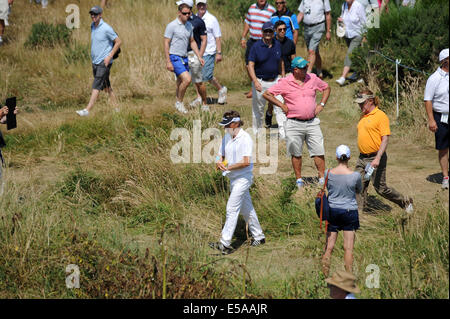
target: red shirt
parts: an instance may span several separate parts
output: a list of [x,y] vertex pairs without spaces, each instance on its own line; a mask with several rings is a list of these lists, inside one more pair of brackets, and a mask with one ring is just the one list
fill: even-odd
[[287,118],[298,118],[307,120],[315,117],[316,99],[316,89],[322,92],[329,87],[328,83],[322,80],[314,74],[311,73],[306,75],[303,85],[298,84],[292,74],[279,80],[277,84],[268,89],[268,92],[275,96],[280,95],[282,96],[288,109]]

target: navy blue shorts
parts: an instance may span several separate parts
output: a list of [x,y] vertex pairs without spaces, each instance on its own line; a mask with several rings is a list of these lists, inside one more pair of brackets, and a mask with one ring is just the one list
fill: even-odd
[[328,232],[337,232],[341,230],[347,231],[351,231],[359,229],[360,225],[359,224],[359,219],[358,210],[353,210],[334,208],[330,207],[330,214],[328,222],[329,222],[328,227]]
[[188,57],[183,57],[175,55],[170,55],[170,59],[174,68],[174,72],[177,78],[180,75],[185,72],[189,72],[189,66]]
[[441,122],[441,118],[442,114],[437,112],[433,112],[434,118],[436,122],[438,129],[435,133],[435,137],[436,147],[437,150],[444,150],[448,148],[449,148],[449,125]]

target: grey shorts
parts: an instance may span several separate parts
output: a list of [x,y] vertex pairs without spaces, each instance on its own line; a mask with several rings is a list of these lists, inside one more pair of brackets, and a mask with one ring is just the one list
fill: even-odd
[[304,36],[306,45],[308,49],[309,50],[318,52],[319,50],[319,44],[322,37],[325,32],[325,22],[315,26],[309,27],[305,25],[304,30]]
[[110,64],[107,68],[104,63],[99,63],[101,64],[92,64],[93,70],[94,80],[92,86],[93,89],[100,90],[100,91],[106,88],[111,88],[110,79],[109,81],[110,70],[112,66],[112,64]]
[[287,151],[291,156],[298,157],[302,157],[303,145],[305,141],[306,143],[310,157],[318,156],[322,156],[325,154],[324,147],[323,135],[321,131],[319,118],[315,118],[306,122],[300,122],[292,119],[288,119],[285,126],[286,136]]

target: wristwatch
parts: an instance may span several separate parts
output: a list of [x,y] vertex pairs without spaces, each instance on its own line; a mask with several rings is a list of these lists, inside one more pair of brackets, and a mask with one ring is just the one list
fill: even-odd
[[215,53],[221,55],[222,55],[222,52],[220,51],[218,52]]
[[323,108],[325,105],[325,103],[321,102],[320,103],[320,104]]

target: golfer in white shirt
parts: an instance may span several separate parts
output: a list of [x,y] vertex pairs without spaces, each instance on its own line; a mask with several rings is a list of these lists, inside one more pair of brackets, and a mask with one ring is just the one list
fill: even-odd
[[222,232],[220,242],[214,243],[209,243],[210,247],[220,250],[224,254],[229,254],[234,250],[231,245],[231,241],[237,224],[239,213],[242,214],[253,238],[251,244],[253,246],[258,246],[265,243],[265,237],[260,225],[250,196],[249,189],[253,182],[253,164],[251,159],[253,147],[253,141],[249,134],[242,129],[243,122],[241,121],[239,113],[235,111],[229,111],[224,114],[223,119],[219,124],[225,128],[226,132],[219,151],[216,167],[222,171],[224,175],[228,176],[230,180],[230,188],[231,192],[226,209],[226,220]]

